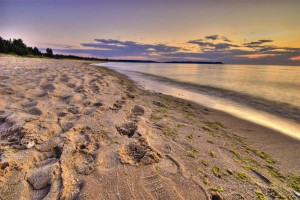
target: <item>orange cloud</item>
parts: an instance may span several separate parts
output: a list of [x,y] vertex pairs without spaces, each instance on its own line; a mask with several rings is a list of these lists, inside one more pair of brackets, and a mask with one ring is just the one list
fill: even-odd
[[259,58],[272,56],[276,56],[276,54],[251,54],[249,55],[238,55],[235,57],[241,57],[254,59]]
[[290,60],[296,61],[300,60],[300,56],[294,56],[296,57],[291,57]]

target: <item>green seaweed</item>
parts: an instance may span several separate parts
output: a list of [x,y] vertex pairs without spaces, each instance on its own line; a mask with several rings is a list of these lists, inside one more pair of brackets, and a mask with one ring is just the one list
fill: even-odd
[[220,173],[219,175],[220,169],[217,167],[215,165],[212,169],[212,171],[215,176],[220,178]]
[[196,158],[196,154],[195,153],[191,153],[187,155],[192,158]]
[[201,152],[199,150],[195,149],[193,149],[193,152],[197,153]]
[[273,164],[277,163],[275,162],[277,161],[272,158],[266,153],[262,151],[249,147],[245,145],[243,145],[247,150],[252,152],[253,153],[257,156],[266,161],[268,163]]
[[252,166],[248,165],[243,165],[242,167],[247,170],[252,170],[254,168]]
[[163,108],[159,109],[156,110],[152,112],[156,113],[167,113],[167,110]]
[[231,149],[230,151],[235,157],[236,158],[240,160],[242,160],[241,156],[239,155],[235,149]]
[[150,119],[152,121],[158,121],[163,118],[154,114],[151,114]]
[[195,170],[198,172],[200,172],[204,174],[204,172],[200,167],[196,167]]
[[184,124],[179,123],[178,122],[175,126],[179,128],[184,126]]
[[269,174],[273,177],[283,182],[286,178],[282,172],[270,165],[266,165],[267,168],[266,169]]
[[161,130],[163,134],[167,135],[172,134],[173,135],[177,135],[177,132],[174,130],[168,127],[163,127],[165,128],[161,128],[163,129]]
[[259,190],[255,190],[254,193],[254,197],[255,195],[256,199],[261,200],[268,200],[266,196]]
[[216,157],[216,153],[214,151],[210,151],[210,156],[212,157]]
[[222,192],[223,190],[222,186],[218,186],[220,187],[211,187],[211,190],[214,192]]
[[207,161],[201,160],[200,163],[205,166],[206,166],[206,167],[210,165],[206,162]]
[[244,182],[248,180],[249,178],[246,173],[242,172],[238,172],[235,176],[236,178],[243,181]]
[[293,173],[288,177],[288,182],[287,180],[289,187],[290,187],[294,189],[295,191],[300,192],[300,176],[297,175]]
[[190,113],[185,113],[184,116],[185,118],[189,118],[194,117],[194,115]]
[[219,130],[223,128],[225,128],[225,126],[220,122],[210,122],[208,121],[203,123],[207,126],[205,127],[208,127],[213,130]]
[[269,187],[268,190],[268,195],[272,197],[274,199],[287,199],[281,192],[272,187]]
[[209,132],[214,132],[214,130],[209,127],[205,126],[203,126],[202,129]]
[[187,138],[191,140],[192,140],[196,137],[192,134],[190,135],[188,135]]
[[209,185],[210,181],[208,178],[204,178],[203,182],[204,182],[205,185]]

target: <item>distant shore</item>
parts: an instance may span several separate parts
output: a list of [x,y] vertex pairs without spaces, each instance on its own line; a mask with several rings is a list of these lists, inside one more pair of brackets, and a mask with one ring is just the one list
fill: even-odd
[[1,56],[0,63],[0,137],[0,197],[10,199],[62,199],[181,199],[245,199],[280,198],[295,199],[300,186],[300,160],[298,159],[300,151],[300,142],[269,129],[236,118],[222,112],[206,108],[200,105],[170,96],[143,90],[125,76],[103,67],[90,66],[91,61],[82,61],[9,57]]

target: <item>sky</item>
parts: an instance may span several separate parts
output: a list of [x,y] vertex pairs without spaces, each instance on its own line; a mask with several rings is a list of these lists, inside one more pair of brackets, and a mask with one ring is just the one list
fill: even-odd
[[28,46],[37,47],[42,50],[49,47],[56,53],[117,59],[141,59],[161,61],[185,60],[200,61],[220,61],[225,63],[240,64],[300,65],[300,0],[295,0],[0,0],[0,36],[5,39],[14,38],[21,38]]

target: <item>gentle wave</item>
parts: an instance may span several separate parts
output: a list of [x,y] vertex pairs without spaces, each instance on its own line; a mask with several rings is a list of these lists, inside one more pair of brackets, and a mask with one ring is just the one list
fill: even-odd
[[129,70],[126,71],[129,72],[139,74],[157,81],[163,82],[163,84],[173,85],[179,88],[212,96],[224,99],[235,102],[248,107],[258,110],[270,113],[279,117],[283,117],[287,119],[292,120],[300,124],[300,109],[294,106],[287,103],[283,103],[269,100],[251,95],[248,94],[216,87],[203,85],[193,84],[185,82],[181,82],[173,79],[157,76],[150,74],[138,72],[134,72]]

